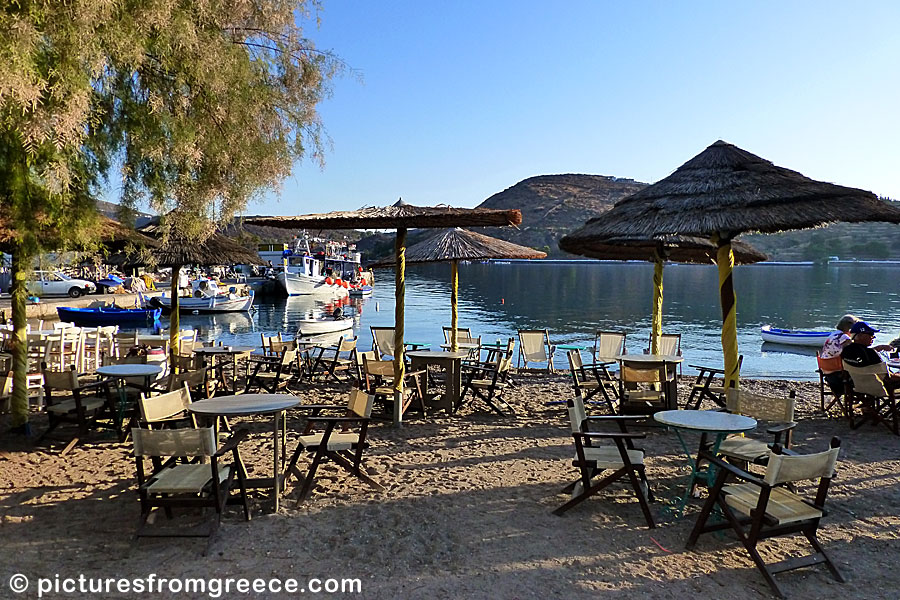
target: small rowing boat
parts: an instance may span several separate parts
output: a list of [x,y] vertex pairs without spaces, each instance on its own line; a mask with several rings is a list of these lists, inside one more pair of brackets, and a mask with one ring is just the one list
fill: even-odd
[[70,322],[77,326],[97,327],[114,325],[125,326],[138,326],[149,325],[159,320],[161,309],[134,308],[130,309],[115,307],[82,308],[64,307],[60,306],[56,308],[61,321]]
[[302,337],[333,333],[346,330],[352,328],[354,321],[353,317],[344,317],[336,319],[329,317],[322,317],[320,318],[307,318],[298,320],[298,337]]
[[786,345],[807,346],[816,346],[821,347],[824,343],[825,339],[833,332],[829,331],[817,331],[775,328],[769,325],[761,326],[760,334],[764,342],[768,342]]

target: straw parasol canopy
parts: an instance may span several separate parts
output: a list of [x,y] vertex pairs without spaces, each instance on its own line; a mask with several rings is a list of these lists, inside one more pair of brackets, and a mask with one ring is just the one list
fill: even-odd
[[403,391],[404,315],[406,240],[408,228],[432,228],[518,225],[523,221],[520,210],[479,209],[455,208],[447,206],[422,207],[407,204],[401,200],[390,207],[365,207],[355,211],[344,211],[288,217],[246,217],[244,223],[291,229],[304,228],[313,230],[326,229],[398,229],[395,244],[395,259],[397,267],[395,275],[395,290],[396,306],[395,310],[394,403],[394,424],[402,423],[401,401]]
[[583,229],[598,239],[628,237],[655,238],[662,235],[688,235],[708,237],[717,245],[717,260],[723,320],[722,342],[727,384],[737,386],[739,382],[735,300],[732,281],[734,258],[731,242],[738,234],[756,231],[766,233],[815,227],[839,221],[853,222],[880,221],[900,223],[900,210],[880,200],[871,192],[813,180],[720,140],[684,164],[666,178],[620,201],[602,217],[588,221]]
[[[503,240],[460,228],[453,228],[444,230],[408,248],[406,254],[406,263],[451,262],[451,351],[458,351],[457,331],[458,325],[458,260],[481,260],[494,258],[513,259],[541,259],[546,257],[546,253]],[[394,260],[377,262],[372,267],[384,267],[396,265]]]
[[[704,264],[716,264],[717,245],[706,239],[692,236],[670,235],[653,238],[643,238],[636,236],[611,237],[606,239],[592,234],[591,229],[592,221],[559,240],[559,247],[564,251],[600,259],[615,260],[636,260],[654,262],[654,289],[652,307],[650,349],[651,354],[657,354],[662,330],[663,280],[664,261]],[[734,241],[733,244],[736,262],[740,264],[749,264],[766,260],[767,256],[746,243]]]

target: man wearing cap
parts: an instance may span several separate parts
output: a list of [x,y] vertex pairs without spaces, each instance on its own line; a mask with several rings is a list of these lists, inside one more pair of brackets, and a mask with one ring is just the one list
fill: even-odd
[[[849,329],[852,342],[845,347],[841,354],[842,362],[854,367],[864,367],[883,363],[882,356],[877,352],[892,349],[891,345],[882,345],[870,347],[874,340],[876,334],[879,330],[872,327],[864,321],[858,321]],[[885,388],[890,389],[900,386],[900,376],[889,373],[884,379]]]

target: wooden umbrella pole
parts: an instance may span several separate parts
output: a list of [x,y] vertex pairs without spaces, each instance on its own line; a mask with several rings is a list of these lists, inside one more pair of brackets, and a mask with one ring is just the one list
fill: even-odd
[[451,352],[457,352],[459,348],[457,331],[458,325],[458,260],[451,260],[451,340]]
[[405,256],[407,232],[407,228],[398,228],[395,243],[396,264],[395,285],[395,322],[394,357],[394,425],[402,424],[403,384],[405,371],[404,358],[404,320],[405,286]]
[[659,350],[659,342],[662,331],[662,315],[663,293],[663,272],[664,264],[662,258],[657,254],[654,264],[654,275],[653,279],[654,283],[652,313],[651,327],[650,354],[658,354]]
[[720,301],[723,321],[721,339],[724,360],[725,376],[725,388],[739,388],[739,374],[738,347],[736,327],[736,300],[734,292],[732,276],[734,265],[734,259],[730,239],[722,239],[717,235],[712,241],[718,245],[717,261],[719,280]]
[[169,329],[170,359],[170,372],[177,373],[177,362],[176,358],[179,353],[179,337],[180,333],[179,310],[179,278],[181,265],[174,265],[172,268],[172,279],[170,284],[171,308]]

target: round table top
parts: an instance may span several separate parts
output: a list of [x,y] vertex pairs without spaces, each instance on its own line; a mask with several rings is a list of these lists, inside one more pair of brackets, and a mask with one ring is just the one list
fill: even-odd
[[469,356],[469,352],[465,352],[459,351],[455,352],[447,351],[423,350],[419,351],[413,351],[405,353],[409,358],[444,358],[461,359]]
[[230,396],[222,396],[195,401],[187,408],[193,413],[212,416],[240,416],[277,413],[298,405],[302,401],[299,397],[288,394],[243,394]]
[[[457,344],[458,348],[470,349],[474,349],[479,348],[482,346],[480,343],[468,342],[458,342]],[[441,348],[449,350],[452,344],[446,343],[440,345]]]
[[656,421],[664,425],[678,428],[716,433],[736,433],[753,430],[757,427],[757,422],[754,418],[724,412],[700,410],[670,410],[657,412],[653,416]]
[[202,347],[193,349],[194,353],[209,354],[237,354],[254,351],[257,348],[250,346],[215,346],[213,347]]
[[683,361],[683,357],[675,355],[634,354],[616,355],[615,360],[620,360],[626,362],[640,362],[649,363],[658,362],[679,363]]
[[98,367],[96,370],[97,374],[113,377],[133,377],[158,375],[164,370],[160,365],[146,364],[117,364]]

